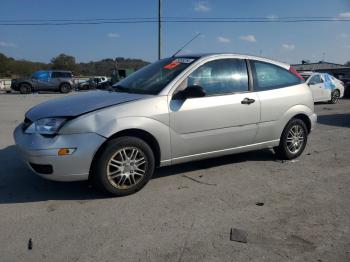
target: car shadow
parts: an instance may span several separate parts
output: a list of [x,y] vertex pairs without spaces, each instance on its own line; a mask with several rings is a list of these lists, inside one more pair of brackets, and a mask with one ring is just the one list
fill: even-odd
[[181,164],[160,168],[154,176],[153,179],[155,179],[173,175],[181,173],[184,173],[193,171],[207,169],[227,165],[249,161],[271,161],[276,160],[275,155],[272,150],[265,149],[263,150],[255,151],[244,153],[228,155],[220,157],[207,159],[198,161]]
[[318,115],[318,117],[317,122],[320,124],[333,126],[342,127],[350,127],[350,114],[348,113],[344,114],[338,114],[322,115]]
[[[20,159],[14,145],[12,145],[0,150],[0,164],[1,168],[0,177],[0,204],[11,203],[20,203],[35,202],[51,200],[81,200],[100,199],[109,197],[98,192],[91,188],[88,182],[59,182],[46,180],[37,176],[30,170],[25,165]],[[268,161],[275,160],[275,156],[271,150],[261,150],[252,152],[232,155],[171,166],[158,169],[152,179],[158,179],[191,171],[205,169],[248,161]]]
[[43,179],[37,176],[22,162],[17,153],[17,151],[14,145],[12,145],[0,150],[0,165],[1,169],[0,176],[0,204],[5,203],[15,203],[34,202],[50,200],[85,200],[90,199],[103,198],[103,195],[96,192],[90,188],[88,182],[73,182],[69,183],[61,182],[55,182]]

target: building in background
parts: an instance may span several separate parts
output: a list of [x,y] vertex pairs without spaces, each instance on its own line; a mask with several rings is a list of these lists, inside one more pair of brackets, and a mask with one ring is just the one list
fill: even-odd
[[350,95],[350,66],[347,66],[330,62],[320,61],[316,63],[311,63],[307,61],[302,61],[302,63],[293,65],[294,68],[299,72],[311,71],[318,72],[323,72],[328,73],[343,81],[344,84],[346,89],[345,90],[345,94],[348,98]]
[[340,75],[350,74],[350,67],[344,65],[333,63],[322,61],[320,61],[316,63],[309,63],[305,61],[302,61],[302,63],[293,65],[293,66],[296,70],[300,72],[305,71],[328,72],[336,77]]

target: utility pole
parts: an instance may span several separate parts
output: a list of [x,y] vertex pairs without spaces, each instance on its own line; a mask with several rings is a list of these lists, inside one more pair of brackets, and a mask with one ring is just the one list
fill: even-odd
[[162,0],[158,0],[158,60],[162,59],[161,58],[161,39],[162,41],[161,36],[161,24],[162,8]]

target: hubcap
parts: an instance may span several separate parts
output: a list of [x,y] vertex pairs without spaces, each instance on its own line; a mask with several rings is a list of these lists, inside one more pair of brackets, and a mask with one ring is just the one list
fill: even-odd
[[134,186],[141,181],[145,174],[147,169],[147,165],[146,158],[143,152],[137,148],[133,147],[125,147],[118,150],[111,158],[108,163],[107,168],[107,177],[109,182],[115,187],[119,189],[126,189],[130,188]]
[[296,125],[292,126],[288,133],[287,138],[287,147],[290,152],[290,153],[295,154],[299,152],[303,145],[304,144],[305,136],[303,128],[299,125]]

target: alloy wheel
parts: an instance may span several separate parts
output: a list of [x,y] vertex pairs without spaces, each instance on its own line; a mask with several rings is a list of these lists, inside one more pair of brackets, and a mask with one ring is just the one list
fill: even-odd
[[293,154],[297,154],[301,149],[302,148],[304,143],[305,143],[305,133],[303,128],[299,125],[293,125],[290,129],[287,136],[286,142],[288,151]]
[[135,147],[123,147],[116,152],[109,160],[107,166],[107,178],[111,185],[118,189],[128,189],[136,185],[142,180],[145,175],[148,166],[147,159],[144,153],[139,149]]
[[331,102],[334,104],[337,103],[338,99],[339,101],[340,95],[340,94],[338,90],[336,90],[332,92]]

